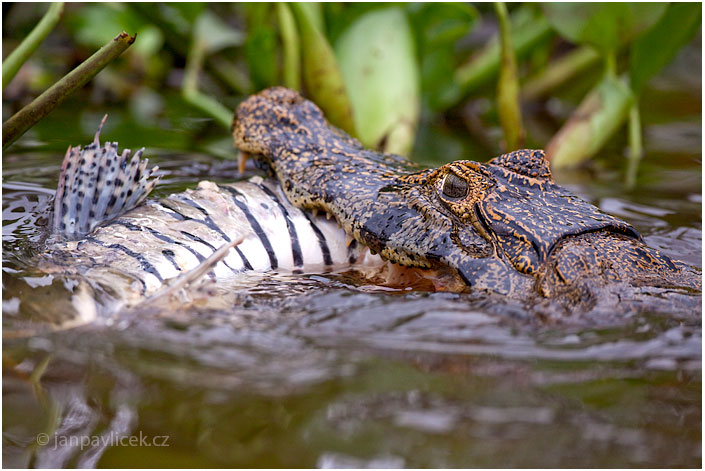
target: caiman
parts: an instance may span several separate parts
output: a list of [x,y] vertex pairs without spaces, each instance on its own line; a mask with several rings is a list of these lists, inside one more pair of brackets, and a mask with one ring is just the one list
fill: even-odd
[[112,312],[182,293],[181,288],[202,279],[217,290],[202,299],[208,306],[237,290],[237,280],[256,272],[314,273],[355,269],[376,284],[434,290],[487,292],[519,299],[557,299],[570,306],[589,305],[609,285],[672,288],[698,295],[702,286],[699,272],[648,247],[633,226],[605,213],[555,183],[542,150],[521,150],[496,157],[486,163],[459,160],[434,169],[422,169],[398,156],[374,152],[328,123],[319,108],[293,90],[273,87],[247,99],[237,109],[233,124],[235,146],[246,156],[251,156],[271,177],[230,184],[199,183],[198,188],[156,200],[144,200],[157,181],[140,154],[118,153],[117,143],[99,144],[99,130],[93,143],[83,148],[68,148],[53,207],[52,234],[38,263],[40,270],[78,281],[69,286],[74,293],[69,307],[81,315],[64,326],[88,322],[100,309]]
[[578,302],[599,292],[599,287],[616,282],[663,287],[684,287],[701,290],[701,274],[645,245],[639,233],[629,224],[603,212],[555,183],[543,150],[521,150],[498,156],[484,164],[468,160],[448,163],[436,169],[420,169],[400,157],[364,149],[359,142],[328,123],[318,107],[293,90],[274,87],[249,98],[238,107],[233,124],[235,147],[256,158],[280,183],[288,199],[297,207],[331,214],[349,236],[392,263],[429,270],[430,276],[457,274],[457,282],[444,284],[454,290],[481,289],[508,295],[525,296],[534,292],[546,297],[566,297]]

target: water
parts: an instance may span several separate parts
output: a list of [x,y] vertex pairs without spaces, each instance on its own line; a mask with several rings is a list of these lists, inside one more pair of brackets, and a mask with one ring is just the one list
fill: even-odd
[[[37,467],[96,466],[397,467],[698,467],[701,461],[701,318],[699,306],[689,312],[643,311],[541,321],[524,304],[493,296],[381,291],[357,284],[346,275],[311,275],[293,279],[264,276],[226,309],[191,309],[172,312],[144,309],[80,328],[46,334],[3,338],[3,465]],[[642,186],[632,193],[624,190],[615,171],[604,168],[597,177],[581,172],[557,175],[559,182],[603,209],[634,224],[648,243],[669,255],[701,269],[700,169],[689,153],[649,156],[642,167]],[[60,153],[31,152],[4,156],[3,211],[3,327],[10,333],[28,322],[18,295],[29,293],[51,313],[54,280],[32,268],[31,258],[40,245],[48,202],[58,174]],[[229,181],[236,165],[197,155],[164,153],[153,159],[170,174],[158,194],[180,190],[205,178]]]

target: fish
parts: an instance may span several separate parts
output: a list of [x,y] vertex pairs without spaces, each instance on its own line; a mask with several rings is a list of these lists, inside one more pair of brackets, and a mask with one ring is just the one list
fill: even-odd
[[[344,271],[353,267],[375,271],[387,263],[346,235],[335,220],[297,208],[290,203],[277,181],[256,176],[231,183],[199,182],[195,188],[156,199],[147,198],[162,177],[157,166],[150,167],[142,148],[133,154],[129,149],[119,152],[117,142],[100,143],[100,134],[106,120],[107,114],[96,132],[93,142],[84,147],[69,147],[63,160],[51,218],[51,232],[37,265],[43,272],[78,281],[71,288],[73,314],[62,316],[61,325],[72,327],[90,322],[101,316],[170,298],[193,285],[210,284],[222,292],[230,285],[235,289],[242,286],[243,280],[262,280],[251,273],[273,273],[293,275]],[[218,299],[209,303],[218,307]]]

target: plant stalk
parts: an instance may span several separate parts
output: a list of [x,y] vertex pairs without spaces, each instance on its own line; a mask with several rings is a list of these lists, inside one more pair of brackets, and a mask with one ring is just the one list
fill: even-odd
[[2,140],[4,149],[25,133],[29,129],[47,115],[70,95],[84,85],[106,66],[123,53],[136,40],[136,35],[130,36],[123,31],[116,37],[34,100],[8,119],[2,126]]
[[13,52],[9,54],[2,64],[2,90],[11,82],[21,67],[56,25],[62,16],[64,5],[63,1],[56,3],[52,3],[47,11],[40,21],[30,33]]

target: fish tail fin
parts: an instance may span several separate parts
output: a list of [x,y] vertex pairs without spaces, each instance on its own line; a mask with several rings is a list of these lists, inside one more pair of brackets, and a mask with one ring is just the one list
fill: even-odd
[[153,189],[159,180],[155,173],[159,167],[147,168],[148,159],[140,160],[144,149],[139,149],[130,160],[131,150],[125,150],[119,156],[116,142],[107,142],[101,149],[99,135],[108,116],[104,115],[93,142],[83,148],[70,146],[67,151],[62,166],[54,202],[52,225],[53,233],[70,238],[79,238],[91,232],[95,227],[118,217],[141,203]]

